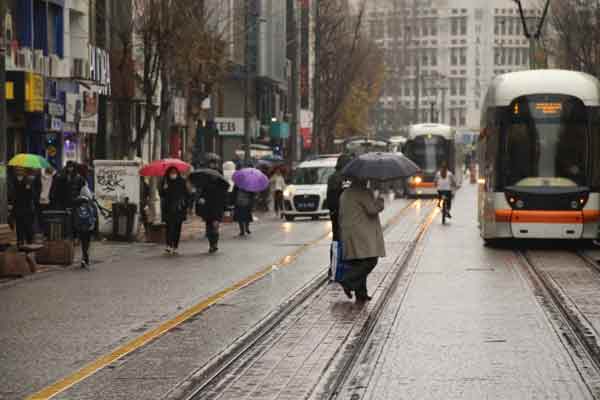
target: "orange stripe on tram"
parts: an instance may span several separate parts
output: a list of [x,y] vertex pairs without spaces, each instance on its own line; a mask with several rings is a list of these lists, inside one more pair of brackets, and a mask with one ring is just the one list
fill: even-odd
[[583,223],[584,215],[581,211],[522,211],[514,210],[512,214],[511,222],[516,223],[539,223],[562,224],[578,224]]
[[411,186],[419,188],[434,188],[435,186],[436,185],[432,182],[423,182],[419,183],[413,182],[412,181]]
[[512,211],[511,209],[499,209],[495,211],[495,221],[498,222],[502,222],[507,223],[511,221]]
[[598,222],[600,219],[600,210],[583,210],[583,214],[584,222],[587,223]]

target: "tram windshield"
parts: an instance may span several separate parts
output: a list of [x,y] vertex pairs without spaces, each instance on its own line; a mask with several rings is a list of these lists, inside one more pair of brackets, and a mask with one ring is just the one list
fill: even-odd
[[506,186],[557,187],[570,187],[585,186],[587,182],[587,172],[588,121],[586,108],[580,100],[566,96],[526,96],[518,99],[511,105],[504,130],[505,148],[502,172]]
[[436,173],[444,162],[448,164],[448,157],[447,142],[443,137],[437,136],[419,136],[407,143],[405,154],[420,167],[425,174],[432,174]]

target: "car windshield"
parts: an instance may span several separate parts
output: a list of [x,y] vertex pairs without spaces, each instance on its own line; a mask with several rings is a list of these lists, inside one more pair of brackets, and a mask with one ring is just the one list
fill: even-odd
[[295,185],[308,185],[327,184],[328,179],[335,171],[334,167],[308,167],[304,168],[298,168],[295,172],[292,182]]
[[503,163],[504,181],[506,186],[527,186],[574,187],[587,185],[587,177],[587,113],[584,104],[576,98],[562,96],[542,97],[522,97],[511,105],[509,121],[505,126],[505,158]]

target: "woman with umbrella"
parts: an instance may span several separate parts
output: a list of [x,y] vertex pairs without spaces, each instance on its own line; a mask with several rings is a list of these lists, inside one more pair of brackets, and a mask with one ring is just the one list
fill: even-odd
[[249,229],[249,224],[253,221],[252,211],[254,204],[255,193],[261,193],[269,187],[269,178],[259,170],[254,168],[245,168],[235,172],[232,178],[235,184],[234,195],[234,219],[238,222],[240,229],[240,236],[251,233]]
[[352,181],[352,186],[341,193],[339,213],[342,248],[344,261],[348,263],[350,268],[345,272],[340,282],[347,296],[351,298],[354,291],[357,302],[364,302],[370,300],[367,289],[367,276],[377,265],[379,257],[385,257],[385,244],[379,215],[384,209],[384,201],[382,197],[377,198],[368,187],[368,181],[383,182],[414,175],[419,168],[406,157],[388,153],[369,153],[352,160],[342,171],[342,175],[349,177]]
[[181,173],[176,166],[170,166],[167,170],[161,183],[159,192],[163,203],[163,211],[162,219],[167,224],[166,243],[166,254],[177,254],[181,233],[182,225],[187,217],[188,202],[191,191],[188,183],[181,175]]
[[34,188],[34,175],[28,175],[24,168],[16,168],[14,181],[9,192],[9,198],[12,208],[12,216],[15,222],[17,237],[17,246],[19,247],[28,244],[32,244],[34,235],[33,229],[36,212],[36,192]]

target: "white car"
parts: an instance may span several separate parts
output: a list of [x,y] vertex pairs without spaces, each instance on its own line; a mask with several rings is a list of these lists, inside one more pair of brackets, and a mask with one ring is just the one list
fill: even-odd
[[331,157],[302,162],[295,171],[290,185],[287,186],[284,192],[284,210],[283,214],[287,221],[292,221],[297,217],[310,217],[314,219],[318,219],[323,216],[328,216],[329,212],[326,202],[328,179],[334,174],[337,158]]

